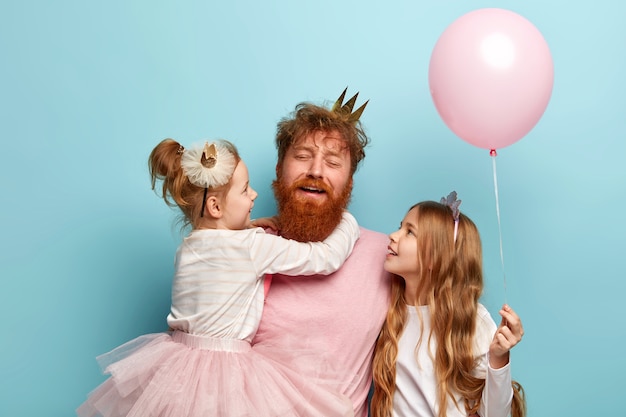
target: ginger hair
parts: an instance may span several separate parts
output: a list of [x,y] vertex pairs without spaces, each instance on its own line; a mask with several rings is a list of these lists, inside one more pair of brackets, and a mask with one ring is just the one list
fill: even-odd
[[337,131],[343,140],[350,154],[351,162],[350,175],[354,174],[359,164],[365,157],[364,149],[370,141],[363,128],[360,121],[355,121],[350,118],[350,113],[332,111],[320,106],[305,102],[297,105],[295,111],[288,117],[283,118],[277,125],[276,144],[278,151],[278,166],[282,165],[286,152],[291,146],[312,133]]
[[[160,142],[152,151],[148,160],[148,165],[152,188],[165,202],[170,207],[178,207],[181,211],[182,215],[180,220],[183,227],[190,226],[196,229],[201,215],[201,210],[204,194],[204,188],[194,185],[190,182],[181,165],[182,152],[184,148],[175,140],[168,138]],[[225,140],[220,140],[235,158],[236,164],[241,160],[236,147],[231,143]],[[226,194],[230,186],[230,181],[224,185],[219,187],[208,188],[208,192],[212,194]],[[162,181],[162,187],[158,191],[156,181]]]
[[[428,306],[431,319],[431,333],[421,336],[418,343],[432,338],[436,343],[434,366],[437,383],[438,417],[446,417],[448,401],[454,401],[453,393],[459,393],[464,399],[464,403],[456,406],[463,407],[469,416],[478,412],[486,379],[474,377],[472,372],[476,364],[476,358],[473,349],[478,303],[483,290],[482,251],[479,233],[475,225],[466,215],[460,214],[457,238],[454,242],[454,223],[451,209],[445,205],[430,201],[415,204],[417,216],[417,241],[416,268],[419,273],[419,282],[415,298]],[[391,303],[386,319],[377,341],[373,364],[374,393],[370,412],[373,417],[392,417],[398,343],[406,324],[407,316],[404,279],[394,275],[392,279]],[[511,417],[525,417],[526,409],[523,389],[518,382],[513,381],[513,401],[511,411]]]

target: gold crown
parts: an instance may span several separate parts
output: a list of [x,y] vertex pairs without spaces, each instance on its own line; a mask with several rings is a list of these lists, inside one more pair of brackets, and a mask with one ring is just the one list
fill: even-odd
[[217,161],[217,151],[214,142],[209,145],[206,141],[203,150],[200,161],[202,165],[206,168],[212,168],[216,165]]
[[347,90],[347,86],[334,104],[331,110],[333,112],[335,112],[349,115],[348,120],[356,123],[359,119],[369,101],[368,99],[363,105],[353,112],[352,111],[359,93],[358,92],[351,98],[345,103],[343,103]]

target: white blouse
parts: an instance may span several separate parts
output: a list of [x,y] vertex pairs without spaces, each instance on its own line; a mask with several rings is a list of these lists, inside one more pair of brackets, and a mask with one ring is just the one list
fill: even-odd
[[[407,306],[409,315],[408,321],[399,341],[399,349],[396,367],[396,389],[393,400],[393,415],[397,417],[437,416],[439,408],[433,358],[436,351],[435,339],[428,343],[428,335],[430,331],[430,318],[428,307],[424,306],[417,307]],[[484,306],[479,304],[478,309],[474,351],[477,355],[477,366],[473,372],[476,377],[487,378],[479,414],[483,417],[505,417],[509,415],[512,395],[510,368],[508,364],[500,369],[492,369],[488,364],[488,350],[497,326]],[[463,398],[459,395],[455,395],[458,406],[449,399],[447,406],[447,417],[466,416]],[[423,337],[419,349],[416,349],[421,327],[417,309],[421,312],[423,324]]]
[[280,273],[290,275],[330,274],[339,268],[351,252],[360,234],[358,224],[352,215],[345,212],[342,221],[325,241],[312,243],[303,243],[266,233],[260,228],[240,230],[218,230],[212,229],[194,230],[184,239],[177,252],[174,282],[172,286],[172,306],[166,322],[172,328],[193,334],[221,338],[228,338],[251,341],[259,325],[263,306],[263,278],[265,274]]

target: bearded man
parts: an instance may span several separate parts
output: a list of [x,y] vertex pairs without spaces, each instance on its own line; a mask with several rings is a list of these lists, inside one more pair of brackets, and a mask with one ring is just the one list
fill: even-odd
[[[375,343],[388,309],[390,283],[388,274],[382,268],[387,251],[388,239],[384,234],[361,228],[360,236],[350,256],[338,271],[328,276],[286,277],[277,274],[265,281],[271,283],[267,294],[261,323],[253,343],[261,347],[269,348],[276,346],[315,354],[327,359],[328,371],[338,383],[338,390],[351,399],[356,417],[367,417],[368,397],[372,375],[371,364]],[[353,175],[365,155],[364,149],[369,140],[362,128],[359,118],[367,103],[352,113],[358,93],[344,104],[345,90],[331,109],[307,103],[298,104],[293,113],[278,123],[276,141],[278,152],[275,180],[273,186],[278,208],[277,222],[281,236],[302,241],[319,241],[325,239],[339,223],[343,210],[347,209],[353,186]],[[311,380],[319,377],[320,369],[311,369]]]

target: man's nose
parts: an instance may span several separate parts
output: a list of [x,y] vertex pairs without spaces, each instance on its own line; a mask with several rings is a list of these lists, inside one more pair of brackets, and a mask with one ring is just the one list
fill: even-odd
[[307,175],[314,178],[319,178],[323,177],[323,159],[319,156],[315,156],[311,161]]

